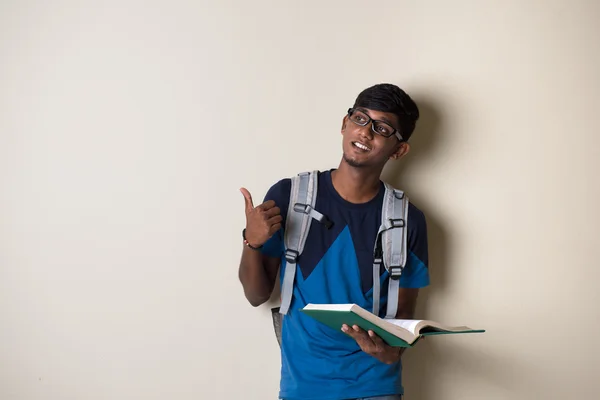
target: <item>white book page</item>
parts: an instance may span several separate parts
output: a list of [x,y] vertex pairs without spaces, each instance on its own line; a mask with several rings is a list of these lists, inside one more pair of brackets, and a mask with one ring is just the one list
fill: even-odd
[[335,311],[351,311],[353,307],[353,304],[315,304],[309,303],[303,308],[306,310],[314,310]]
[[410,331],[411,333],[416,334],[415,330],[417,326],[422,320],[406,320],[390,319],[386,319],[386,321],[398,326],[399,326]]

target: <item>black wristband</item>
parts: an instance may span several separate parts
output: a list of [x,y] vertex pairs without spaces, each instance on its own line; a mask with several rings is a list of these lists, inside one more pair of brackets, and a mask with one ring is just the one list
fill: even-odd
[[257,247],[252,246],[247,240],[245,235],[246,229],[244,228],[242,232],[242,236],[244,241],[244,244],[248,247],[254,250],[258,250],[262,248],[264,246],[262,245],[261,245]]

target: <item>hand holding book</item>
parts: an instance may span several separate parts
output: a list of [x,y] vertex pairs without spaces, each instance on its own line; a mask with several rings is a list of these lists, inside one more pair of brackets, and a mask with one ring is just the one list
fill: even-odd
[[[368,336],[370,330],[389,347],[412,347],[419,340],[426,336],[438,335],[474,333],[482,333],[486,330],[478,329],[473,329],[466,326],[449,326],[436,321],[424,320],[386,319],[381,318],[354,304],[307,304],[301,311],[322,323],[334,329],[339,329],[344,325],[350,327],[357,326],[361,330],[356,332],[363,332]],[[371,352],[375,343],[371,338],[372,343],[363,342]],[[365,339],[365,335],[361,333],[360,339]],[[349,330],[345,333],[355,333]]]
[[356,340],[357,344],[360,346],[361,350],[374,357],[385,364],[392,364],[399,361],[405,348],[401,347],[392,347],[387,344],[376,334],[371,330],[365,331],[357,325],[349,326],[347,324],[343,324],[341,330]]

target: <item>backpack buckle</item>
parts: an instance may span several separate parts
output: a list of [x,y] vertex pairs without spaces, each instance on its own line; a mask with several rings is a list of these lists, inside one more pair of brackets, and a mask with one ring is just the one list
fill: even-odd
[[403,268],[404,267],[398,266],[391,266],[389,269],[390,278],[394,280],[398,280],[401,276]]
[[293,206],[293,210],[296,212],[303,213],[308,215],[316,220],[320,223],[324,225],[327,229],[331,229],[333,222],[326,216],[315,210],[311,205],[300,203],[295,203]]
[[391,229],[392,228],[403,227],[405,226],[405,220],[401,218],[397,219],[391,218],[389,220]]
[[285,258],[287,262],[292,263],[296,263],[297,260],[299,256],[299,252],[295,250],[287,249],[285,252]]
[[293,210],[297,212],[306,214],[310,214],[310,210],[313,208],[309,205],[300,203],[295,203],[293,206]]
[[403,199],[405,195],[404,196],[404,192],[400,190],[394,189],[393,192],[394,196],[398,199]]

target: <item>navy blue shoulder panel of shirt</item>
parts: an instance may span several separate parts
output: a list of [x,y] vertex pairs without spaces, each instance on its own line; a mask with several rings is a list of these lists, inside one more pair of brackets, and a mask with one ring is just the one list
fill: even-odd
[[[333,227],[329,230],[323,225],[312,219],[309,235],[305,244],[305,250],[297,262],[304,279],[308,277],[344,228],[348,226],[353,239],[360,271],[362,289],[365,294],[373,287],[373,252],[376,236],[381,223],[381,211],[385,190],[384,185],[381,181],[379,193],[370,202],[359,204],[351,203],[343,199],[334,188],[331,179],[331,171],[319,172],[318,180],[317,197],[315,209],[333,221]],[[283,233],[288,212],[291,184],[291,179],[287,178],[279,181],[270,188],[265,197],[265,201],[273,199],[280,210],[283,218],[282,229],[273,236],[265,245],[264,254],[275,257],[281,257],[283,250]],[[408,249],[426,268],[428,265],[428,250],[426,220],[424,214],[413,204],[409,202],[408,221]]]

